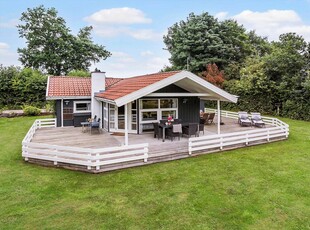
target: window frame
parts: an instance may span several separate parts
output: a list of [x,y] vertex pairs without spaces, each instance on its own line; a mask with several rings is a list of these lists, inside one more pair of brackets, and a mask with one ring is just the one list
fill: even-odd
[[[91,101],[74,101],[73,104],[74,104],[73,109],[73,113],[90,113],[91,111]],[[81,111],[76,110],[76,105],[79,104],[86,104],[84,103],[89,104],[90,104],[90,108],[89,110],[85,110]]]

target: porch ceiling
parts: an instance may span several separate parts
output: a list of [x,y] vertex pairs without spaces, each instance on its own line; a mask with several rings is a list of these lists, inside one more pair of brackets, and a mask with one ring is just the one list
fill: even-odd
[[226,98],[216,93],[215,92],[206,87],[199,84],[188,78],[184,78],[179,81],[175,82],[174,84],[181,88],[182,88],[191,93],[200,95],[198,97],[205,100],[213,100],[230,101]]

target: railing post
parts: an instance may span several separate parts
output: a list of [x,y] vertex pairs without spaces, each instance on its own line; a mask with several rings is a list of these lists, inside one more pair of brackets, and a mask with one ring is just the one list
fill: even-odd
[[270,142],[270,137],[269,128],[267,131],[267,141]]
[[189,155],[193,154],[192,153],[192,142],[189,138],[188,144],[189,142]]
[[246,146],[248,146],[249,142],[248,137],[248,133],[246,133]]
[[100,168],[100,164],[99,166],[100,160],[99,159],[100,155],[98,152],[96,155],[96,161],[97,165],[96,166],[96,170],[99,170]]
[[54,159],[55,157],[54,164],[55,165],[59,164],[58,163],[57,158],[58,160],[58,155],[57,154],[58,150],[56,149],[54,149],[55,154]]
[[[24,149],[28,148],[27,143],[26,145],[24,141],[22,144],[22,150],[23,148],[22,153],[22,155],[28,155],[28,151]],[[24,161],[28,161],[28,157],[23,158],[26,160]]]
[[91,161],[92,157],[91,153],[88,153],[88,157],[89,157],[87,161],[88,163],[87,169],[90,170],[91,170]]
[[146,164],[148,157],[148,147],[144,147],[144,161]]
[[220,140],[220,150],[223,150],[223,137],[221,137]]

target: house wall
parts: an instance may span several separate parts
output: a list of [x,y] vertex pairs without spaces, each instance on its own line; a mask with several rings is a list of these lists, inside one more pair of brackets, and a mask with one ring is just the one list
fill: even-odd
[[[74,113],[74,101],[90,101],[90,99],[85,99],[81,100],[75,99],[64,99],[63,102],[63,126],[69,126],[80,127],[81,125],[80,123],[91,117],[91,113],[90,112],[80,113]],[[61,100],[56,100],[56,113],[57,127],[61,127],[61,121],[62,117],[61,112]]]
[[56,119],[57,127],[61,127],[61,118],[62,120],[61,111],[61,100],[56,100],[56,111],[55,109],[56,115]]
[[[199,122],[200,103],[200,99],[197,97],[177,97],[178,101],[178,117],[181,118],[183,122]],[[189,92],[187,91],[173,84],[170,85],[165,87],[153,93],[179,93],[177,92],[184,93]]]
[[169,85],[154,92],[155,93],[176,93],[180,92],[181,93],[185,93],[189,91],[184,90],[184,89],[177,86],[173,84],[172,84],[170,85]]
[[178,112],[179,118],[181,118],[183,122],[191,122],[198,123],[200,118],[199,111],[200,113],[200,99],[197,97],[178,97]]

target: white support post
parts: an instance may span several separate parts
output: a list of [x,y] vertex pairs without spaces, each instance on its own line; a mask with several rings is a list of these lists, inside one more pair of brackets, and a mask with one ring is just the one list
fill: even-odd
[[221,114],[220,107],[220,100],[217,100],[217,134],[219,135],[221,133],[220,130]]
[[124,108],[125,106],[125,146],[129,145],[128,144],[128,104],[125,104]]
[[61,99],[61,127],[63,127],[63,99]]

